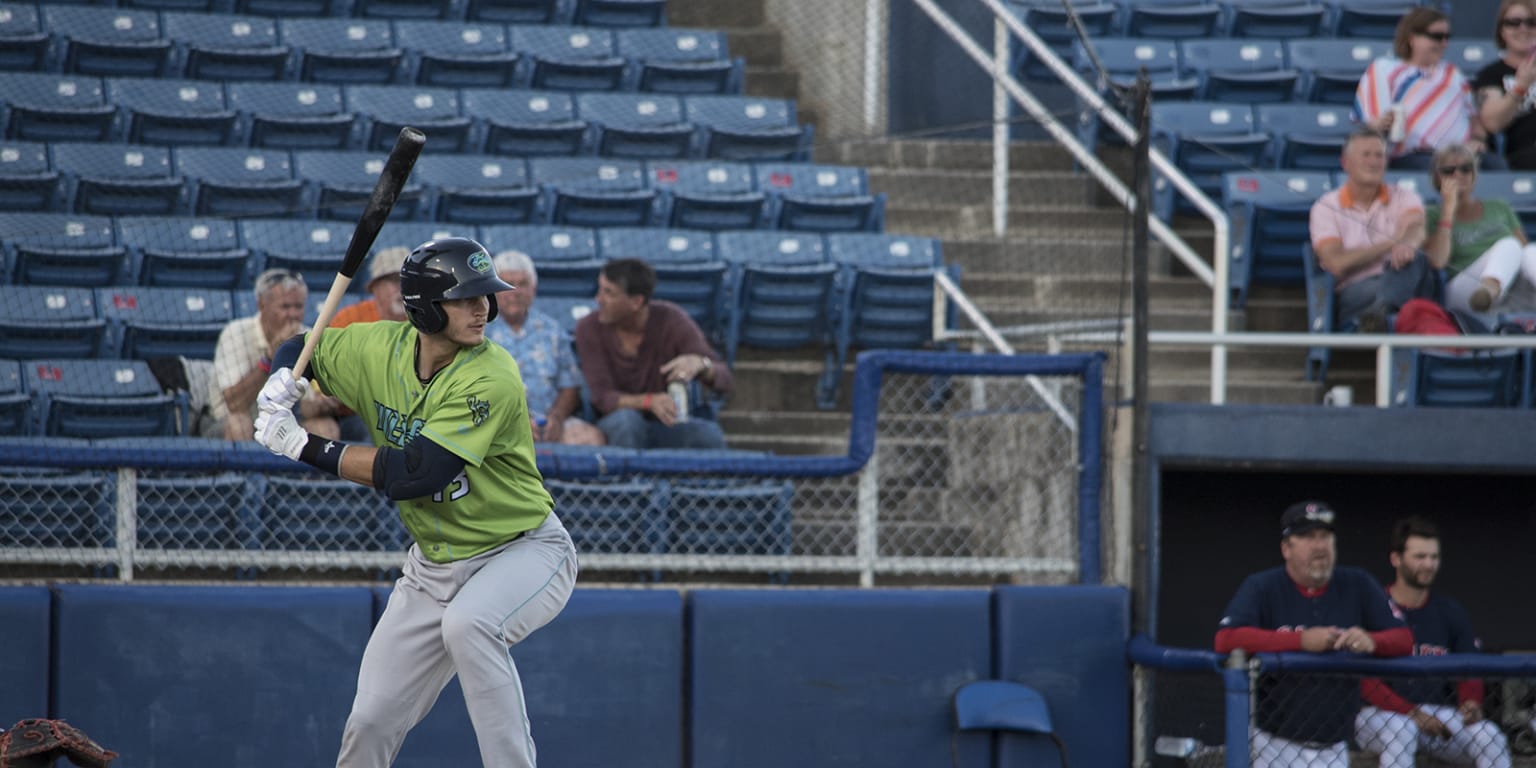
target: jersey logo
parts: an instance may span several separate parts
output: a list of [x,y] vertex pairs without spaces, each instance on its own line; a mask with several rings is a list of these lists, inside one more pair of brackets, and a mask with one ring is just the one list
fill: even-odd
[[402,448],[417,436],[426,423],[423,419],[411,419],[392,408],[375,401],[376,413],[376,423],[375,428],[382,433],[389,444],[397,448]]
[[466,403],[471,415],[474,426],[480,426],[489,418],[489,402],[481,400],[471,395],[466,398]]

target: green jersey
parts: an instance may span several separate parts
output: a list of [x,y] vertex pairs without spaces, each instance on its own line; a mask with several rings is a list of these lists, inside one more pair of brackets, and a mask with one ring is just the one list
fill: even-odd
[[[1496,242],[1505,237],[1511,237],[1521,227],[1520,220],[1507,202],[1495,199],[1483,199],[1484,213],[1478,220],[1467,222],[1454,222],[1452,230],[1452,248],[1447,270],[1454,275],[1471,266]],[[1428,232],[1435,232],[1442,214],[1440,206],[1429,206],[1426,210],[1426,226]]]
[[416,364],[417,332],[408,322],[382,321],[326,329],[314,353],[312,367],[327,391],[368,421],[376,446],[402,449],[412,440],[422,436],[466,461],[463,471],[446,487],[433,495],[398,502],[403,522],[427,559],[436,563],[463,560],[492,549],[542,524],[554,505],[537,468],[523,385],[516,363],[501,346],[490,342],[459,350],[453,361],[424,385],[418,380]]

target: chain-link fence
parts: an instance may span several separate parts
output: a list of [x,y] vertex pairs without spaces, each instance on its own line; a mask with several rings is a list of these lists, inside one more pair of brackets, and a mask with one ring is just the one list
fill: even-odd
[[[841,457],[784,457],[758,451],[685,451],[539,446],[539,461],[558,513],[572,532],[588,572],[683,580],[733,577],[861,580],[1063,583],[1099,580],[1099,488],[1103,481],[1098,358],[1082,356],[1010,357],[878,352],[861,357],[849,451]],[[394,569],[410,540],[393,505],[372,489],[305,470],[250,443],[175,437],[90,441],[55,438],[5,438],[0,443],[6,469],[0,475],[1,573],[13,577],[114,572],[122,579],[138,575],[289,573],[312,577]]]
[[1141,765],[1187,766],[1388,766],[1443,765],[1507,766],[1536,764],[1536,696],[1530,679],[1536,672],[1536,657],[1521,655],[1415,657],[1385,661],[1304,654],[1219,655],[1212,652],[1159,648],[1140,638],[1132,641],[1132,655],[1137,663],[1136,738]]

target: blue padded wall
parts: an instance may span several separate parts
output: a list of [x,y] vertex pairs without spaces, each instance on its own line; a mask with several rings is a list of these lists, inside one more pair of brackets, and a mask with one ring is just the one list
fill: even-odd
[[[1129,765],[1130,675],[1125,649],[1130,627],[1129,593],[1121,587],[1061,586],[1055,587],[997,587],[994,593],[996,606],[997,678],[1030,684],[1045,697],[1056,730],[1064,740],[1073,765]],[[1055,748],[1043,739],[1009,736],[1001,741],[997,766],[1056,764]]]
[[177,768],[198,765],[250,768],[333,765],[355,686],[357,666],[372,623],[372,598],[367,588],[282,588],[101,586],[58,586],[54,606],[56,616],[54,717],[65,718],[120,755],[123,764],[135,768]]
[[50,593],[46,587],[15,587],[0,589],[0,632],[0,643],[0,680],[6,681],[0,687],[0,731],[8,728],[20,720],[48,716],[48,690],[49,682],[51,619]]
[[[690,737],[692,768],[816,768],[820,766],[933,766],[949,764],[950,702],[953,691],[965,682],[991,677],[990,592],[982,590],[932,591],[785,590],[781,591],[691,591],[688,627],[691,642]],[[989,763],[989,748],[979,741],[968,746],[963,765],[983,766]]]
[[[683,702],[683,599],[676,590],[620,590],[576,589],[563,613],[512,650],[522,680],[541,766],[625,766],[629,768],[676,768],[682,764]],[[395,768],[434,768],[447,765],[480,765],[479,754],[457,679],[444,690],[433,710],[408,736]],[[376,606],[381,613],[390,590],[376,591]]]

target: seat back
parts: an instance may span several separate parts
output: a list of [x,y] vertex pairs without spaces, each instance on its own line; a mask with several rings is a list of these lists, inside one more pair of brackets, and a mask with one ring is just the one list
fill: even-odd
[[106,141],[113,137],[117,109],[106,101],[105,86],[100,78],[77,74],[57,74],[37,72],[0,72],[0,102],[3,106],[4,135],[15,139],[44,142],[77,141]]
[[134,273],[132,262],[125,250],[115,242],[111,218],[76,214],[0,213],[0,244],[10,266],[10,281],[19,284],[87,286],[111,285]]
[[285,78],[291,50],[279,42],[277,23],[274,18],[262,16],[174,12],[165,12],[161,14],[166,36],[176,47],[177,68],[188,77],[206,80],[279,80]]
[[575,0],[573,24],[604,27],[657,27],[666,25],[666,0]]
[[25,361],[23,365],[30,391],[34,393],[34,414],[40,435],[91,438],[175,435],[186,404],[172,395],[164,394],[147,363],[140,360],[76,359],[51,358]]
[[531,177],[545,189],[545,207],[550,223],[577,226],[647,226],[652,216],[656,192],[646,187],[643,167],[639,161],[611,158],[533,158],[529,161]]
[[569,91],[616,90],[622,87],[626,61],[616,53],[613,37],[609,30],[590,27],[553,25],[519,25],[511,27],[511,47],[520,55],[524,69],[522,81],[531,88]]
[[1230,282],[1234,306],[1244,306],[1251,285],[1257,283],[1300,287],[1306,279],[1296,255],[1310,240],[1310,212],[1317,199],[1333,187],[1330,175],[1323,172],[1239,172],[1226,174],[1222,201],[1231,222]]
[[717,235],[717,247],[723,259],[732,264],[732,291],[726,343],[727,362],[733,363],[739,345],[769,348],[789,348],[826,344],[831,340],[837,267],[827,257],[822,235],[807,233],[776,232],[722,232]]
[[37,211],[56,210],[61,204],[61,175],[52,169],[49,159],[47,145],[43,143],[0,139],[0,210],[25,211]]
[[1273,137],[1274,166],[1283,169],[1330,172],[1338,169],[1344,142],[1356,124],[1351,120],[1349,108],[1339,105],[1317,104],[1260,104],[1255,106],[1255,117],[1258,130]]
[[345,149],[353,144],[354,116],[345,110],[341,88],[335,84],[315,83],[278,83],[232,82],[227,85],[228,102],[241,116],[241,135],[254,147],[277,149]]
[[538,206],[539,192],[530,181],[526,164],[521,158],[492,155],[457,155],[440,154],[421,157],[412,174],[425,188],[425,205],[432,218],[441,221],[468,224],[505,224],[532,223],[539,214]]
[[0,475],[0,496],[6,499],[7,514],[0,518],[0,535],[13,547],[80,548],[111,547],[114,542],[113,514],[116,484],[114,474],[103,471],[80,471],[54,475]]
[[742,87],[743,64],[729,57],[727,41],[723,31],[669,27],[620,29],[615,31],[616,51],[631,61],[631,83],[639,91],[687,94],[702,93],[739,93]]
[[1521,408],[1526,406],[1525,394],[1530,390],[1529,351],[1515,349],[1454,352],[1431,349],[1394,349],[1392,361],[1393,380],[1391,388],[1392,405],[1399,406]]
[[755,169],[756,187],[769,196],[769,217],[779,229],[831,232],[838,231],[878,231],[883,228],[883,196],[871,196],[868,191],[867,171],[861,167],[818,164],[804,164],[758,163]]
[[158,12],[117,8],[55,4],[41,5],[44,27],[53,37],[58,52],[54,67],[63,72],[112,77],[160,77],[169,74],[172,44],[162,35]]
[[579,552],[605,554],[658,553],[664,551],[667,527],[662,506],[658,504],[656,483],[648,481],[589,483],[546,480],[545,484],[560,511],[561,520],[570,532]]
[[[302,151],[294,153],[296,176],[308,183],[310,200],[319,218],[356,223],[369,202],[388,155],[387,150],[331,152],[323,151]],[[424,204],[424,189],[419,180],[408,178],[389,215],[392,220],[416,219]]]
[[1528,242],[1536,233],[1536,174],[1529,171],[1511,171],[1505,172],[1492,171],[1479,173],[1475,185],[1475,192],[1478,198],[1504,200],[1519,216]]
[[1372,61],[1383,56],[1391,56],[1391,41],[1351,39],[1323,38],[1289,40],[1286,44],[1288,61],[1301,74],[1297,93],[1303,100],[1318,103],[1352,105],[1358,81]]
[[299,58],[297,79],[340,84],[381,84],[402,82],[403,52],[394,42],[391,24],[388,20],[356,18],[282,18],[279,23],[280,40],[295,49]]
[[105,334],[106,326],[97,311],[97,306],[89,288],[19,285],[0,285],[0,358],[27,359],[50,357],[93,358],[106,352]]
[[183,180],[173,172],[169,148],[164,146],[107,144],[57,144],[52,147],[53,165],[63,174],[68,208],[81,213],[104,215],[176,215],[185,211],[187,198]]
[[598,155],[637,158],[683,158],[688,156],[693,140],[693,126],[684,120],[681,99],[666,94],[587,93],[578,95],[576,100],[578,116],[592,125],[592,145]]
[[317,221],[266,219],[250,219],[239,222],[241,241],[256,254],[262,269],[285,268],[302,274],[312,297],[325,295],[333,281],[339,259],[347,247],[355,224],[336,221]]
[[685,97],[685,118],[699,128],[699,145],[696,149],[695,156],[741,161],[777,161],[792,162],[809,160],[812,133],[808,127],[799,125],[794,101],[784,99],[766,99],[757,97],[704,95]]
[[552,91],[465,89],[461,92],[465,115],[475,115],[484,134],[483,145],[487,153],[531,156],[540,155],[564,156],[578,154],[585,147],[587,124],[575,117],[575,104],[572,94]]
[[117,238],[140,263],[138,282],[144,285],[204,288],[229,290],[248,283],[254,276],[250,252],[241,246],[235,220],[222,218],[150,217],[120,217],[115,223]]
[[128,286],[96,288],[96,298],[102,317],[110,322],[115,345],[122,357],[147,360],[166,355],[212,360],[219,335],[233,317],[232,299],[228,291],[191,288]]
[[1291,100],[1296,87],[1297,71],[1288,68],[1283,45],[1279,39],[1234,38],[1230,39],[1189,40],[1181,41],[1181,57],[1184,67],[1197,73],[1202,81],[1201,98],[1208,100],[1257,103],[1285,103]]
[[1300,39],[1317,37],[1326,25],[1328,20],[1327,9],[1317,3],[1295,3],[1273,0],[1228,0],[1224,3],[1227,17],[1227,35],[1240,38]]
[[748,164],[713,161],[687,161],[653,160],[647,163],[648,181],[651,186],[661,192],[659,215],[668,226],[708,230],[753,229],[759,227],[765,215],[767,196],[756,190],[753,168]]
[[666,498],[667,530],[665,551],[678,554],[711,555],[788,555],[792,545],[792,510],[793,484],[787,481],[770,481],[738,485],[711,485],[672,481],[661,483]]
[[603,263],[598,257],[596,234],[593,230],[579,227],[543,226],[488,226],[481,229],[482,242],[493,254],[508,249],[520,250],[532,259],[538,271],[539,302],[547,297],[591,300],[597,289],[597,279]]
[[405,532],[396,522],[398,515],[393,504],[380,492],[345,480],[321,478],[310,475],[290,476],[273,474],[265,476],[265,487],[259,511],[258,540],[262,549],[321,551],[388,551],[404,547]]
[[0,358],[0,435],[24,436],[30,434],[32,426],[29,416],[31,408],[31,398],[24,388],[24,382],[19,361]]
[[472,121],[461,114],[458,93],[456,89],[421,86],[395,86],[357,85],[344,89],[347,109],[364,121],[364,149],[374,152],[390,152],[402,128],[408,125],[424,131],[434,152],[461,152],[477,150],[470,138]]
[[191,209],[194,215],[244,218],[305,216],[311,213],[306,204],[304,183],[296,177],[291,154],[285,150],[232,147],[183,147],[173,151],[175,170],[191,184]]
[[[1210,198],[1219,200],[1223,173],[1249,169],[1260,166],[1269,150],[1269,136],[1256,130],[1251,105],[1209,101],[1154,103],[1151,118],[1151,129],[1154,143]],[[1176,208],[1183,200],[1164,179],[1154,180],[1154,210],[1161,219],[1170,220]]]
[[[1322,269],[1309,240],[1303,246],[1300,256],[1307,302],[1308,332],[1326,334],[1334,332],[1336,320],[1334,288],[1335,281],[1332,275]],[[1306,376],[1309,381],[1324,381],[1328,366],[1331,360],[1331,348],[1327,347],[1309,347],[1306,365]]]
[[412,21],[396,21],[394,25],[397,44],[406,52],[408,67],[414,71],[414,82],[424,86],[459,88],[508,88],[514,85],[518,56],[510,50],[510,39],[505,26],[497,23],[453,21]]
[[0,44],[4,45],[0,53],[0,69],[15,71],[42,71],[45,67],[49,36],[42,26],[40,16],[35,5],[6,3],[0,22]]

